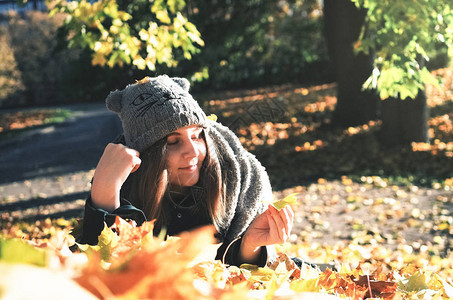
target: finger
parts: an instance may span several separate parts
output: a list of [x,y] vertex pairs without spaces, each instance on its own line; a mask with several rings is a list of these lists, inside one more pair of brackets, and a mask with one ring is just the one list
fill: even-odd
[[294,220],[294,214],[291,208],[287,208],[289,209],[287,211],[289,216],[288,225],[288,233],[287,231],[288,236],[288,238],[291,234],[293,226]]
[[140,156],[140,153],[136,150],[131,148],[127,148],[127,146],[125,150],[128,154],[138,157]]
[[291,225],[293,223],[294,219],[294,212],[291,207],[292,206],[287,206],[285,209],[288,216],[288,221]]
[[284,208],[286,208],[289,215],[292,221],[294,218],[294,212],[291,206],[289,205]]
[[282,219],[284,226],[284,228],[287,234],[290,230],[290,223],[291,223],[290,219],[290,215],[289,215],[287,207],[286,207],[281,210],[280,211],[279,213]]
[[140,167],[141,163],[141,159],[138,157],[134,157],[133,162],[133,167],[131,171],[131,173],[133,173]]
[[294,213],[291,207],[289,206],[287,206],[286,210],[289,217],[288,224],[288,230],[287,234],[290,235],[292,230],[294,219]]
[[283,243],[287,241],[289,236],[285,228],[282,228],[282,239],[281,243]]
[[140,167],[141,163],[141,159],[139,158],[140,154],[137,150],[130,148],[126,148],[125,150],[127,154],[131,155],[132,157],[132,169],[130,173],[132,173],[134,172]]
[[282,232],[282,236],[283,242],[286,242],[288,240],[291,229],[291,225],[290,216],[288,212],[288,207],[290,206],[288,206],[279,211],[279,214],[281,218],[283,225]]
[[267,218],[269,226],[269,238],[268,238],[272,244],[275,243],[275,240],[280,238],[279,235],[278,231],[278,227],[270,211],[271,210],[268,210],[266,216],[267,214]]
[[294,213],[290,205],[287,205],[279,211],[276,208],[275,211],[279,213],[280,213],[284,222],[284,223],[288,225],[286,228],[288,236],[291,231],[294,220]]
[[270,205],[270,209],[271,215],[276,224],[277,228],[278,235],[281,240],[284,240],[284,233],[285,225],[280,214],[280,213],[275,207],[271,206]]

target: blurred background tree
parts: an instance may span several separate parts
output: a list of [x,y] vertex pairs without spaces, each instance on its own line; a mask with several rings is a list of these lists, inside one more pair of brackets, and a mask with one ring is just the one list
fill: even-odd
[[83,0],[78,2],[68,2],[59,0],[48,2],[51,8],[50,16],[59,12],[67,15],[62,28],[65,32],[70,47],[92,50],[92,65],[108,66],[110,67],[128,65],[132,65],[141,70],[147,69],[153,72],[156,68],[156,64],[164,64],[170,67],[176,67],[178,55],[182,55],[186,59],[190,59],[194,53],[199,52],[198,45],[202,46],[203,42],[197,29],[182,15],[181,11],[185,6],[185,0],[165,1],[161,0],[151,1],[137,0],[133,1],[109,0],[92,2]]
[[[338,100],[334,115],[334,122],[343,126],[353,126],[378,117],[382,120],[381,139],[385,144],[392,145],[400,143],[421,142],[428,142],[428,128],[427,124],[428,112],[425,91],[425,84],[437,84],[436,79],[432,77],[424,63],[440,55],[446,57],[444,49],[453,49],[453,9],[451,1],[425,0],[421,1],[403,0],[392,3],[384,0],[324,0],[324,11],[327,42],[329,46],[329,53],[335,68],[335,73],[338,84]],[[378,98],[385,100],[379,103]]]
[[[56,44],[55,34],[58,28],[61,24],[62,19],[49,19],[47,13],[34,11],[30,11],[22,15],[14,11],[9,11],[6,16],[6,21],[2,25],[2,29],[0,33],[1,38],[6,42],[1,44],[5,51],[1,53],[3,60],[14,57],[14,61],[3,65],[6,69],[1,70],[6,73],[9,68],[10,79],[15,78],[17,84],[15,93],[11,92],[10,96],[2,99],[0,103],[4,106],[7,105],[41,105],[51,103],[58,103],[61,98],[57,90],[62,78],[65,61],[69,62],[72,58],[68,51],[64,51],[56,54],[53,50]],[[2,90],[10,90],[5,86],[6,82],[1,85]],[[9,48],[8,52],[5,47]]]
[[[208,3],[200,0],[176,1],[146,1],[142,0],[126,1],[103,0],[91,3],[87,1],[48,1],[53,18],[46,18],[44,13],[33,11],[22,14],[6,15],[5,35],[30,36],[26,39],[14,39],[13,50],[16,60],[24,60],[28,63],[18,63],[18,69],[26,77],[41,81],[34,84],[25,83],[25,97],[3,101],[2,106],[37,105],[67,102],[101,101],[111,89],[119,88],[134,79],[149,75],[166,73],[173,76],[181,76],[191,79],[193,92],[201,92],[289,83],[309,83],[330,81],[329,64],[322,29],[322,8],[317,0],[266,1],[262,0],[246,1],[212,1]],[[26,43],[32,40],[40,45],[48,57],[57,59],[63,57],[56,65],[52,62],[45,63]],[[53,93],[49,96],[42,97],[38,95],[34,86],[51,86]],[[58,66],[60,70],[47,73],[59,75],[53,77],[43,76],[41,71],[52,65]],[[11,27],[19,20],[30,30],[19,32]],[[32,30],[45,30],[50,34],[31,34]],[[34,61],[42,61],[44,66],[36,68]]]
[[353,46],[358,39],[366,17],[366,10],[359,9],[349,0],[326,0],[323,7],[324,17],[324,26],[327,45],[328,45],[329,57],[333,67],[335,80],[338,82],[337,91],[337,104],[333,116],[333,124],[343,126],[355,126],[366,123],[371,120],[377,120],[379,99],[378,94],[374,91],[362,91],[363,84],[373,71],[373,65],[374,53],[355,53]]
[[134,76],[141,73],[136,70],[145,70],[187,77],[194,82],[199,82],[195,90],[239,88],[291,82],[314,81],[324,81],[328,75],[327,55],[322,34],[321,8],[317,0],[293,1],[265,0],[245,1],[203,1],[197,0],[181,1],[156,1],[152,2],[140,0],[129,1],[111,0],[91,3],[85,1],[77,2],[54,1],[49,3],[52,8],[51,14],[58,11],[69,15],[62,29],[62,36],[68,37],[68,46],[90,50],[93,54],[93,64],[104,66],[127,66],[133,70]]
[[322,82],[328,79],[329,74],[327,53],[322,32],[322,11],[318,0],[290,1],[269,0],[237,1],[222,0],[214,1],[189,0],[188,5],[188,15],[200,31],[206,46],[189,62],[183,62],[184,69],[183,73],[193,72],[194,66],[200,66],[209,72],[209,78],[197,85],[199,89],[219,89],[253,87],[285,83],[297,83]]
[[24,90],[24,86],[22,82],[21,73],[17,66],[17,62],[15,58],[13,49],[12,49],[10,36],[6,34],[6,27],[0,27],[0,53],[3,53],[0,57],[0,99],[6,101],[11,98],[21,98],[20,95]]

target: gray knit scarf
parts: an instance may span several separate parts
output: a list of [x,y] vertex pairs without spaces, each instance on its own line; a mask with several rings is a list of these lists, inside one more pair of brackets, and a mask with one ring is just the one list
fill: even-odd
[[209,125],[207,129],[207,143],[213,143],[221,162],[222,167],[227,168],[227,178],[225,179],[226,193],[226,214],[222,223],[218,229],[220,234],[227,240],[231,240],[243,234],[253,220],[267,208],[267,203],[271,202],[273,198],[271,186],[268,175],[264,168],[254,155],[244,149],[236,135],[231,130],[224,126],[213,121],[209,121]]

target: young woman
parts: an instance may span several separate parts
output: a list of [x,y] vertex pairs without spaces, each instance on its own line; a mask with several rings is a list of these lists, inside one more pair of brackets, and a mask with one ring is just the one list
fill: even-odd
[[147,78],[127,86],[124,90],[111,92],[106,101],[107,107],[118,114],[123,126],[123,135],[106,147],[96,169],[92,183],[91,195],[86,201],[82,242],[95,244],[105,222],[110,226],[117,215],[134,221],[139,225],[148,220],[156,219],[155,234],[163,230],[170,236],[205,225],[213,224],[217,231],[217,237],[221,244],[216,257],[231,265],[250,263],[265,266],[272,250],[271,245],[285,242],[290,235],[294,214],[289,206],[279,211],[270,204],[273,198],[268,176],[264,169],[255,157],[244,149],[232,131],[218,123],[209,119],[189,93],[189,82],[185,79],[160,76],[153,78]]

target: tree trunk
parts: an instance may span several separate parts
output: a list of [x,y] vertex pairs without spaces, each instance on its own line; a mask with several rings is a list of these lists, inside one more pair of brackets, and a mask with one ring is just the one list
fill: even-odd
[[379,102],[379,98],[376,92],[372,91],[362,91],[362,86],[364,82],[371,74],[373,67],[373,54],[368,55],[362,54],[356,55],[353,50],[353,44],[357,41],[360,31],[365,19],[366,11],[357,9],[349,0],[324,0],[324,28],[330,59],[333,66],[335,77],[338,84],[337,93],[337,104],[333,116],[332,123],[342,126],[353,126],[363,124],[369,121],[377,118],[377,110]]
[[426,95],[424,91],[420,91],[418,95],[415,99],[409,99],[403,100],[396,98],[390,98],[382,101],[382,125],[380,133],[380,138],[383,144],[390,146],[402,144],[409,144],[412,142],[428,142],[428,110]]

